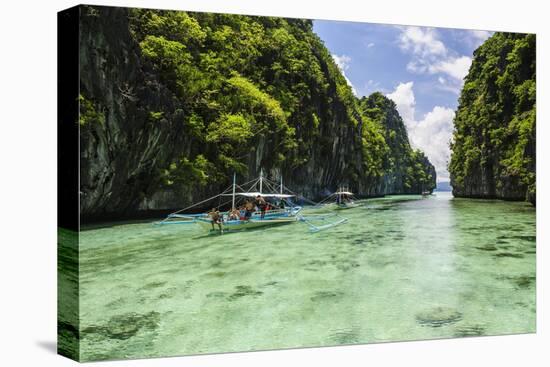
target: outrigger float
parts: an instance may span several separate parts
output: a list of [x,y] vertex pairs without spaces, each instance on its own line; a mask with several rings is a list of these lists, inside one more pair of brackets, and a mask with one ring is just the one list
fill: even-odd
[[[307,215],[302,214],[302,206],[297,205],[294,201],[299,195],[287,189],[283,184],[282,177],[280,183],[276,183],[264,177],[262,169],[259,178],[246,182],[241,186],[236,183],[236,175],[233,176],[233,184],[221,193],[212,197],[170,214],[163,220],[153,224],[160,225],[183,224],[196,224],[209,231],[223,233],[229,231],[234,231],[280,225],[301,222],[307,224],[313,233],[345,223],[347,219],[336,214],[328,215],[311,214]],[[219,220],[214,220],[208,213],[190,214],[184,213],[195,207],[204,206],[218,199],[217,209],[231,204],[231,210],[219,213]],[[245,208],[238,209],[238,217],[231,216],[231,212],[247,201],[254,201],[258,196],[266,200],[266,210],[253,210],[247,217]],[[222,199],[231,197],[232,199],[222,202]],[[264,193],[264,187],[269,191]]]

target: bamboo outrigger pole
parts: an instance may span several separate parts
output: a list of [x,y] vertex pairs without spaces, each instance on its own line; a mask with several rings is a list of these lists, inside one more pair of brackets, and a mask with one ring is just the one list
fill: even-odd
[[260,175],[260,195],[262,195],[263,185],[263,168],[261,168]]
[[236,183],[236,174],[234,171],[233,180],[232,197],[232,210],[236,209],[235,208],[235,201]]

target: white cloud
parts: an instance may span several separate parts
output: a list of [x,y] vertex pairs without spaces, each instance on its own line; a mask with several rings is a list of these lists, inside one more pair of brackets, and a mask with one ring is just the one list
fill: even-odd
[[383,91],[384,89],[385,88],[381,88],[380,83],[371,79],[372,80],[368,80],[366,84],[365,82],[364,88],[362,91],[362,95],[364,95],[366,96],[371,94],[377,91]]
[[420,60],[416,59],[411,61],[406,65],[406,69],[410,72],[420,74],[425,73],[428,71],[429,65],[425,60]]
[[438,62],[429,66],[428,71],[432,74],[443,73],[448,75],[455,79],[459,80],[463,80],[467,74],[469,70],[472,60],[470,57],[464,56],[460,56],[462,57],[452,58],[452,57]]
[[400,46],[402,50],[408,51],[421,57],[427,57],[435,55],[444,55],[448,52],[445,46],[439,39],[435,30],[431,28],[423,28],[411,26],[412,27],[399,27],[402,31],[399,37]]
[[450,149],[449,144],[452,134],[453,124],[452,124],[455,114],[453,110],[449,108],[439,106],[435,106],[433,110],[424,115],[422,119],[415,122],[412,129],[408,129],[409,136],[413,147],[421,149],[428,157],[436,169],[437,177],[438,181],[445,181],[449,179],[449,174],[446,166],[450,156]]
[[370,48],[376,45],[372,42],[371,42],[367,44],[367,48]]
[[450,154],[449,142],[452,136],[454,113],[452,109],[440,106],[436,106],[419,120],[416,120],[415,113],[416,102],[413,89],[413,82],[400,83],[392,93],[387,94],[387,97],[393,100],[396,104],[397,108],[405,123],[411,144],[415,148],[421,149],[426,154],[430,161],[435,167],[438,181],[445,181],[449,179],[449,174],[447,168],[447,164]]
[[331,54],[334,61],[340,70],[345,79],[347,83],[351,88],[354,95],[357,96],[357,92],[355,88],[349,79],[346,74],[346,71],[349,67],[349,63],[351,62],[351,58],[349,56],[345,55],[341,55],[341,56],[335,54]]
[[439,78],[438,76],[438,82],[440,82],[433,87],[441,90],[450,92],[454,94],[459,95],[461,90],[461,85],[459,84],[455,81],[450,81],[440,76]]
[[379,85],[380,83],[375,81],[371,79],[370,78],[367,82],[368,87],[369,86],[371,86],[375,87]]
[[493,32],[481,30],[469,30],[467,31],[470,36],[472,44],[476,47],[480,45],[491,36],[492,36]]
[[415,107],[416,103],[414,93],[412,89],[414,84],[412,81],[405,83],[400,83],[393,92],[386,95],[389,98],[395,102],[398,110],[401,116],[408,127],[409,123],[414,123],[415,119]]
[[[432,28],[408,27],[399,27],[401,30],[398,40],[400,48],[405,52],[411,54],[411,59],[406,67],[409,72],[420,74],[444,75],[451,79],[446,82],[447,87],[444,89],[458,94],[462,86],[464,77],[467,75],[472,59],[467,56],[461,56],[452,50],[446,47],[441,40],[437,31]],[[488,35],[476,30],[471,36],[480,39]]]
[[351,62],[351,58],[349,56],[345,55],[341,55],[341,56],[334,54],[332,54],[332,56],[335,62],[340,69],[344,71],[348,69],[349,67],[349,63]]

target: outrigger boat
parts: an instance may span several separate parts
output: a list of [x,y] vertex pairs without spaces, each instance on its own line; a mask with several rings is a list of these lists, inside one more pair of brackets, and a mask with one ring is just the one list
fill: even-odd
[[338,210],[342,210],[354,208],[355,208],[361,205],[355,203],[353,193],[349,191],[339,191],[335,193],[337,198],[336,205],[337,205],[336,209]]
[[337,191],[331,194],[321,201],[318,205],[329,208],[338,210],[342,210],[354,208],[361,206],[357,202],[356,204],[354,194],[346,188],[340,187]]
[[[233,176],[233,184],[220,194],[178,211],[169,215],[163,221],[155,223],[159,225],[170,224],[190,224],[195,223],[207,230],[222,233],[229,231],[241,230],[301,222],[307,223],[313,233],[346,222],[347,218],[336,216],[336,221],[320,225],[313,224],[317,221],[327,221],[332,216],[301,215],[302,206],[297,205],[293,202],[297,195],[284,187],[281,177],[280,185],[265,178],[262,169],[259,177],[242,185],[248,187],[244,189],[236,183],[236,175]],[[228,205],[229,201],[221,203],[223,197],[231,197],[231,210],[224,212],[219,212],[219,219],[215,221],[208,213],[192,214],[183,214],[187,210],[200,205],[204,205],[213,200],[218,199],[220,203],[217,207]],[[253,200],[260,197],[266,201],[266,208],[262,210],[254,210],[247,218],[246,211],[242,208],[238,210],[238,217],[231,216],[231,212],[235,210],[237,206],[247,200]],[[264,187],[269,191],[264,193]]]
[[428,196],[432,195],[432,192],[428,190],[426,190],[423,186],[421,193],[422,197],[424,198]]

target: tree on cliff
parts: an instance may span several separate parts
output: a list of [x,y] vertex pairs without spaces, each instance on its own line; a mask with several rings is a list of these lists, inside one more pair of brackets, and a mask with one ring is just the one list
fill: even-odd
[[434,168],[422,151],[411,148],[406,128],[402,118],[398,113],[395,102],[377,91],[369,96],[361,98],[359,103],[361,112],[364,120],[372,121],[381,132],[385,143],[385,153],[381,165],[383,173],[381,179],[386,192],[397,193],[418,193],[422,191],[435,189],[436,183],[436,173]]

